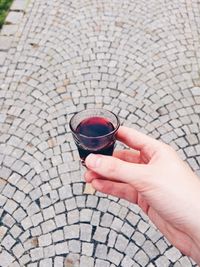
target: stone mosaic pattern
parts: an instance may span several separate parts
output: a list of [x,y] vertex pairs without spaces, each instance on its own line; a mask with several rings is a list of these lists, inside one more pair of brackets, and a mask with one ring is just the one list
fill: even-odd
[[[78,162],[78,154],[70,133],[68,123],[74,112],[93,107],[104,107],[118,114],[122,124],[133,127],[171,144],[199,175],[200,173],[200,43],[200,1],[124,0],[30,0],[27,8],[21,7],[25,15],[9,15],[14,21],[20,19],[20,25],[3,26],[0,38],[0,183],[0,266],[5,267],[29,266],[84,267],[145,266],[152,267],[182,266],[186,267],[197,266],[168,243],[139,209],[126,201],[99,193],[90,194],[83,180],[83,169]],[[5,40],[11,35],[12,41]],[[118,148],[124,147],[118,143]]]

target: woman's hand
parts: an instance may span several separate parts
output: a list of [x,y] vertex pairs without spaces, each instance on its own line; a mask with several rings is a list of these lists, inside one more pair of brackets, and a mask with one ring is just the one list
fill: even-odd
[[200,263],[200,182],[198,178],[192,171],[187,164],[182,161],[171,147],[132,129],[125,127],[120,127],[117,134],[117,139],[135,150],[126,150],[115,152],[114,157],[90,154],[86,159],[86,164],[88,169],[85,174],[86,182],[91,183],[96,190],[122,198],[139,205],[168,240],[183,253],[193,258],[196,262]]

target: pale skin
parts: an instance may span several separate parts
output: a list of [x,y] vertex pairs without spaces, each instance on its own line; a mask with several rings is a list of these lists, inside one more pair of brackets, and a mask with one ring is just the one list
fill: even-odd
[[124,150],[115,152],[113,157],[107,156],[90,154],[86,159],[87,170],[85,174],[85,178],[86,182],[91,183],[96,190],[122,198],[139,205],[161,232],[165,235],[168,240],[184,254],[190,257],[200,265],[200,180],[194,173],[186,163],[181,160],[173,149],[169,146],[137,131],[123,126],[121,126],[117,133],[117,139],[129,146],[132,150]]

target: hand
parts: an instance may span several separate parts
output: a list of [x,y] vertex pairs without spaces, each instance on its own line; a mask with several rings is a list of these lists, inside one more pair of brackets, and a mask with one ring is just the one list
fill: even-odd
[[86,159],[86,165],[88,169],[85,174],[86,182],[92,183],[92,185],[96,190],[122,198],[139,205],[168,240],[183,253],[191,257],[196,261],[200,263],[200,257],[199,253],[200,245],[200,182],[198,178],[192,171],[187,164],[182,161],[171,147],[154,139],[132,129],[124,127],[120,127],[117,134],[117,139],[134,149],[134,151],[128,150],[119,151],[114,154],[114,157],[108,156],[90,154]]

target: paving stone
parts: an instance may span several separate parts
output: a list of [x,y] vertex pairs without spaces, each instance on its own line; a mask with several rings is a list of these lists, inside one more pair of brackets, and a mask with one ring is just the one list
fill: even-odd
[[65,236],[66,239],[79,238],[79,231],[80,233],[79,225],[73,225],[69,226],[65,226],[64,228],[64,232]]
[[85,256],[81,256],[80,261],[80,266],[84,266],[93,267],[94,265],[94,259],[91,257]]
[[27,5],[26,1],[22,0],[15,0],[11,6],[11,8],[9,9],[14,10],[21,11],[25,11],[26,7],[26,3]]
[[173,265],[176,267],[181,267],[181,264],[178,262],[177,262]]
[[76,200],[77,207],[81,208],[85,207],[85,203],[86,197],[84,196],[78,196],[77,195]]
[[96,248],[95,255],[96,257],[102,259],[106,259],[107,257],[107,246],[103,244],[98,244]]
[[14,261],[14,257],[8,253],[8,252],[4,250],[4,252],[3,250],[0,254],[0,260],[2,267],[7,267]]
[[34,261],[38,260],[43,258],[43,249],[41,248],[37,248],[33,249],[30,251],[31,255],[31,259]]
[[64,235],[63,230],[57,230],[53,232],[52,235],[52,239],[54,243],[64,240]]
[[53,220],[49,220],[47,221],[46,221],[43,223],[41,225],[43,233],[47,233],[52,231],[57,228],[56,227],[56,226]]
[[[151,242],[157,242],[160,238],[161,240],[162,235],[161,234],[156,228],[152,227],[150,228],[149,228],[145,234],[153,241]],[[141,241],[142,243],[142,240]]]
[[111,225],[111,228],[119,232],[120,231],[123,224],[123,221],[116,217],[115,217]]
[[0,51],[0,65],[3,65],[5,61],[6,57],[6,52],[4,52]]
[[82,254],[88,256],[92,256],[93,254],[94,248],[94,244],[85,242],[82,242]]
[[69,252],[69,244],[66,242],[62,242],[60,243],[59,243],[55,245],[55,249],[56,255],[65,254]]
[[52,257],[55,255],[55,249],[54,245],[50,245],[50,246],[44,248],[44,256],[45,258]]
[[80,224],[80,240],[86,241],[90,242],[92,235],[92,226],[88,224]]
[[108,253],[107,259],[111,262],[117,265],[118,266],[119,266],[121,261],[123,257],[123,254],[122,254],[111,248]]
[[114,231],[112,229],[109,233],[108,238],[108,246],[110,247],[114,247],[116,241],[117,235],[118,234]]
[[43,217],[41,213],[36,213],[38,214],[34,214],[31,218],[32,223],[35,227],[36,226],[42,222],[43,222]]
[[112,223],[114,216],[110,214],[106,213],[102,216],[100,225],[104,227],[110,227]]
[[98,200],[98,197],[96,196],[90,195],[87,197],[86,206],[86,207],[91,208],[96,208]]
[[122,267],[129,267],[134,266],[135,262],[133,260],[127,256],[125,256],[122,261],[121,264]]
[[43,246],[41,247],[46,246],[47,246],[51,244],[52,242],[51,236],[48,232],[48,234],[39,236],[38,240],[39,246]]
[[80,221],[83,222],[90,222],[91,220],[92,215],[93,211],[94,210],[88,209],[82,209],[80,212]]
[[109,200],[105,198],[101,198],[99,201],[99,203],[97,207],[98,210],[104,212],[106,212],[110,203],[110,200]]
[[51,259],[47,259],[41,260],[39,266],[42,267],[47,267],[52,266],[52,259],[50,258]]
[[126,218],[130,224],[134,226],[139,222],[140,218],[139,216],[130,212],[129,213]]
[[[14,225],[10,231],[11,235],[15,238],[16,238],[20,235],[22,231],[21,228],[20,228],[16,225]],[[1,229],[0,227],[0,231],[1,233]],[[1,236],[0,238],[1,240]]]
[[8,249],[8,252],[15,243],[15,240],[10,236],[12,235],[7,235],[3,240],[1,243],[1,245],[5,247],[7,251]]
[[142,233],[144,233],[148,230],[149,226],[150,225],[142,220],[140,220],[137,226],[138,230]]
[[80,253],[81,247],[81,242],[78,240],[69,240],[68,244],[69,246],[69,251],[73,252],[74,253]]
[[125,251],[125,255],[126,253],[130,258],[134,258],[134,257],[136,253],[139,249],[139,247],[135,244],[130,242],[127,247]]
[[190,261],[187,257],[182,257],[179,261],[182,267],[183,266],[188,266],[188,267],[192,266],[191,262]]
[[115,247],[118,251],[123,252],[124,252],[129,242],[129,240],[123,236],[121,235],[120,234],[117,238],[115,245]]
[[57,215],[54,217],[56,225],[58,228],[66,225],[67,223],[66,219],[66,215],[64,214],[61,214]]
[[21,243],[16,244],[12,249],[13,253],[14,254],[16,258],[20,258],[24,253],[24,249],[25,250],[23,246],[22,247]]
[[11,214],[15,211],[17,207],[17,203],[11,199],[8,199],[5,205],[4,204],[4,209]]
[[95,267],[110,267],[110,263],[109,262],[104,260],[96,259],[96,262]]
[[166,256],[162,255],[164,256],[160,256],[158,259],[157,258],[155,262],[157,266],[169,267],[168,266],[170,265],[170,261],[168,260]]
[[93,237],[94,240],[104,243],[106,241],[108,233],[109,233],[109,229],[101,227],[97,227]]
[[157,257],[159,254],[159,252],[155,245],[150,241],[148,240],[146,241],[145,242],[143,246],[144,251],[146,252],[149,257],[150,258],[152,259]]
[[149,259],[145,252],[141,250],[137,252],[134,258],[134,260],[142,266],[144,266],[148,263]]
[[12,198],[13,195],[16,189],[9,184],[7,184],[4,188],[2,192],[3,194],[4,195],[8,197],[8,198]]
[[74,224],[80,221],[80,217],[79,212],[78,210],[73,210],[67,213],[67,218],[68,224]]
[[[65,201],[66,209],[69,211],[74,209],[77,208],[76,202],[74,198],[71,198]],[[63,210],[63,207],[62,208]]]
[[65,200],[64,199],[72,197],[72,193],[71,188],[69,185],[65,185],[65,186],[59,189],[59,195],[61,200]]
[[[118,215],[120,219],[124,219],[126,216],[128,212],[128,209],[125,207],[121,207],[121,208]],[[120,202],[120,204],[121,204],[121,203]],[[122,203],[122,205],[123,205],[123,204]]]
[[164,240],[162,239],[158,240],[158,242],[156,244],[156,246],[160,252],[161,255],[165,252],[168,246]]
[[60,256],[56,256],[54,259],[54,266],[56,267],[63,266],[64,258]]
[[21,20],[23,16],[23,13],[22,12],[18,12],[12,11],[10,12],[9,12],[8,16],[7,16],[5,21],[7,22],[5,23],[12,24],[19,24],[19,23]]
[[83,184],[81,183],[77,183],[73,184],[73,194],[76,195],[81,195],[83,192]]
[[131,237],[134,231],[134,230],[129,224],[125,223],[124,224],[121,229],[121,232],[129,238]]
[[[8,36],[0,36],[0,50],[6,51],[6,50],[10,49],[12,41],[12,37]],[[3,53],[2,56],[3,58]]]
[[200,87],[193,87],[191,90],[193,95],[195,96],[199,96],[200,94]]
[[173,262],[176,262],[181,256],[180,250],[179,252],[176,248],[173,247],[171,248],[170,249],[166,251],[164,255],[168,257],[167,258]]
[[20,266],[16,261],[12,263],[11,262],[10,267],[20,267]]
[[94,194],[95,193],[95,189],[92,187],[91,183],[86,183],[85,185],[84,192],[82,193],[87,194]]

